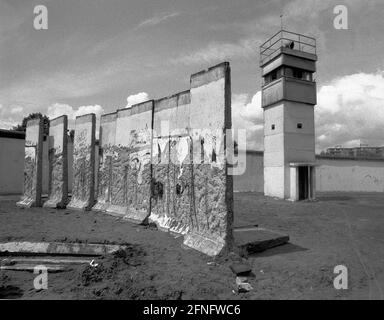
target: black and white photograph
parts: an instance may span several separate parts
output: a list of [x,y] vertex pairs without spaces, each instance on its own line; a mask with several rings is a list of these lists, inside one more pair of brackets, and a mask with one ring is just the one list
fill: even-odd
[[0,300],[125,300],[133,319],[227,316],[239,319],[247,309],[256,310],[260,300],[384,300],[384,0],[0,0]]

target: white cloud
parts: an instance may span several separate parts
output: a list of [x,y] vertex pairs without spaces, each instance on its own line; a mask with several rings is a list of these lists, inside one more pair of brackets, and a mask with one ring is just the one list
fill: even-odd
[[116,79],[118,73],[130,71],[129,62],[120,59],[116,59],[99,65],[90,67],[86,66],[78,70],[72,71],[58,71],[47,74],[43,73],[38,73],[28,74],[18,81],[4,81],[0,83],[0,101],[6,109],[12,105],[18,105],[23,107],[28,113],[37,112],[43,112],[41,108],[51,105],[57,101],[65,101],[69,99],[83,98],[93,96],[109,90]]
[[[323,86],[318,91],[318,104],[315,108],[316,148],[317,152],[336,145],[347,147],[357,146],[361,143],[366,143],[373,146],[384,146],[384,71],[373,74],[359,73],[338,78]],[[261,92],[259,91],[251,98],[245,94],[234,94],[232,98],[232,107],[233,129],[247,129],[247,149],[263,150],[263,112],[261,106]]]
[[326,85],[321,87],[318,93],[318,104],[315,108],[316,134],[318,150],[322,150],[327,147],[338,145],[346,146],[355,146],[360,143],[367,143],[371,145],[384,145],[384,72],[382,71],[373,74],[359,73],[338,78]]
[[248,95],[244,94],[234,94],[232,98],[232,125],[235,130],[240,129],[245,129],[247,138],[247,150],[263,150],[263,111],[261,107],[261,91],[258,91],[250,100]]
[[95,113],[96,117],[99,118],[104,111],[104,109],[99,105],[90,105],[86,106],[81,106],[76,110],[74,115],[75,117],[91,113]]
[[17,125],[17,122],[12,121],[8,121],[0,119],[0,129],[12,129],[12,127]]
[[74,112],[73,107],[67,104],[55,103],[51,105],[50,105],[47,110],[47,116],[51,119],[53,119],[63,115],[67,115],[69,119],[73,120],[74,118]]
[[164,21],[169,19],[180,15],[182,13],[178,12],[168,13],[170,12],[166,13],[161,13],[154,16],[148,19],[141,22],[135,29],[136,30],[140,28],[153,26],[158,24]]
[[68,129],[70,130],[75,128],[75,120],[77,116],[86,115],[84,114],[94,113],[96,116],[96,139],[99,135],[100,117],[104,112],[104,109],[100,105],[96,105],[80,106],[79,108],[75,109],[71,106],[67,104],[55,103],[48,107],[47,112],[47,116],[51,119],[64,115],[68,115]]
[[23,111],[23,107],[19,106],[14,106],[10,111],[11,114],[18,114],[22,112]]
[[126,108],[130,108],[133,105],[149,100],[149,96],[148,93],[144,92],[139,92],[141,93],[134,94],[127,97],[127,103]]
[[0,128],[6,129],[10,129],[14,126],[21,122],[23,115],[22,113],[23,109],[21,106],[15,105],[11,105],[5,108],[3,104],[0,104]]
[[104,110],[100,105],[96,105],[80,106],[79,108],[75,109],[71,106],[67,104],[55,103],[51,105],[50,105],[47,110],[47,116],[51,119],[58,117],[62,115],[67,115],[69,120],[75,120],[76,117],[79,116],[91,113],[95,113],[96,117],[100,117]]

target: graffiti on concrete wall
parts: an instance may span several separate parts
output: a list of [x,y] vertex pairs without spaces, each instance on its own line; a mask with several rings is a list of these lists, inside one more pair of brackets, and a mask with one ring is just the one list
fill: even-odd
[[118,111],[116,123],[116,140],[112,160],[112,179],[113,183],[110,190],[110,204],[106,210],[107,212],[124,216],[125,219],[132,220],[136,222],[143,222],[148,217],[150,210],[151,167],[151,144],[152,134],[151,130],[153,101],[149,101],[142,104],[135,105],[128,109],[123,109]]
[[33,120],[29,120],[27,124],[26,134],[25,149],[24,172],[24,176],[23,195],[21,200],[16,204],[19,206],[26,207],[37,206],[41,206],[42,175],[42,154],[43,132],[42,134],[43,127],[41,119],[37,119]]
[[24,176],[24,195],[28,197],[33,197],[35,192],[36,184],[37,163],[37,159],[36,155],[37,145],[33,145],[30,141],[26,141],[25,149],[25,153]]
[[116,147],[109,145],[107,146],[100,147],[99,152],[99,164],[98,175],[97,198],[97,202],[93,208],[93,210],[98,211],[102,211],[106,210],[107,206],[111,201],[111,192],[113,181],[112,173],[113,159],[116,152],[115,151]]
[[117,157],[117,148],[115,145],[116,123],[117,113],[112,113],[110,114],[102,115],[100,123],[99,144],[99,161],[97,185],[96,189],[97,201],[92,209],[96,211],[106,211],[106,210],[111,202],[113,179],[112,172],[114,159]]
[[67,151],[67,116],[62,116],[50,121],[49,142],[49,152],[48,156],[49,166],[49,195],[48,200],[44,203],[44,207],[65,208],[68,201],[68,171],[67,164],[68,166]]
[[95,138],[95,114],[90,114],[76,118],[74,147],[73,156],[73,173],[72,196],[70,203],[68,205],[69,208],[85,210],[89,210],[94,204],[94,184]]
[[229,65],[225,63],[191,76],[191,89],[187,91],[165,98],[156,101],[154,111],[154,134],[152,146],[152,155],[153,173],[150,221],[155,222],[160,228],[185,235],[184,244],[210,255],[215,255],[232,245],[232,225],[233,221],[232,202],[233,183],[232,178],[228,176],[226,153],[225,154],[226,129],[231,128],[230,101],[230,82]]
[[[97,194],[98,198],[93,210],[100,210],[139,223],[150,221],[155,222],[160,228],[185,235],[184,244],[209,255],[216,255],[232,246],[233,202],[232,195],[233,191],[232,178],[228,174],[225,142],[230,139],[224,134],[231,126],[230,68],[227,62],[191,76],[191,89],[166,98],[154,101],[147,101],[102,117],[100,132],[100,145]],[[93,181],[92,156],[93,145],[89,139],[92,128],[77,120],[75,134],[73,191],[72,201],[79,207],[86,207],[81,203],[89,199],[91,193],[89,183]],[[162,121],[168,122],[168,127],[162,130]]]
[[151,211],[150,219],[158,224],[160,228],[183,234],[187,233],[190,225],[194,223],[195,216],[194,207],[192,153],[192,148],[191,139],[188,135],[183,137],[161,137],[154,139],[152,159],[153,169]]
[[193,159],[193,169],[194,201],[196,221],[190,228],[189,232],[185,235],[184,244],[210,255],[216,255],[232,246],[233,242],[233,185],[232,176],[228,175],[228,169],[225,150],[226,146],[225,141],[231,137],[225,137],[226,129],[231,129],[231,106],[230,71],[228,63],[224,63],[191,76],[191,90],[190,125],[192,129]]

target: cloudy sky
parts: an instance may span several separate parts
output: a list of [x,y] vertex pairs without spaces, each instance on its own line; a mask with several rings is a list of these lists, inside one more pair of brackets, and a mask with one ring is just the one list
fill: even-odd
[[[384,145],[384,0],[361,0],[235,0],[60,0],[0,0],[0,127],[7,128],[19,122],[27,114],[38,111],[53,117],[66,113],[70,118],[93,111],[98,115],[151,98],[160,98],[189,88],[189,75],[225,60],[231,62],[233,120],[235,128],[247,128],[248,148],[262,149],[262,111],[260,107],[260,70],[258,66],[259,45],[280,28],[280,14],[284,14],[284,25],[286,29],[317,37],[319,62],[316,78],[318,86],[318,105],[316,109],[316,142],[318,151],[333,145],[354,146],[361,142],[373,145]],[[38,3],[48,7],[48,30],[37,31],[33,27],[33,9]],[[348,30],[335,30],[333,22],[335,5],[344,4],[348,9]]]

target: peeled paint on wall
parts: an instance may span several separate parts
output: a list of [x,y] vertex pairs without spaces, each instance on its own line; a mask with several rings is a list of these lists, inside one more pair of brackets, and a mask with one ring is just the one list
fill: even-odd
[[97,197],[97,202],[92,209],[96,211],[106,211],[111,201],[111,190],[113,182],[112,175],[113,160],[117,154],[117,149],[115,145],[116,126],[117,112],[109,114],[103,115],[102,114],[100,122],[99,154],[98,182],[96,191]]
[[225,130],[231,128],[231,103],[230,72],[229,63],[224,63],[191,76],[191,102],[190,127],[196,129],[201,128],[205,129],[199,134],[192,134],[193,154],[193,186],[195,215],[189,230],[185,237],[184,244],[209,255],[216,255],[224,250],[232,247],[233,243],[233,184],[232,177],[227,174],[227,163],[225,155],[225,139],[231,137],[225,137]]
[[[191,138],[185,137],[180,137],[160,138],[154,139],[153,148],[162,152],[153,152],[153,176],[150,220],[157,223],[160,228],[183,234],[187,233],[194,214],[193,201],[193,172],[191,154]],[[165,147],[160,147],[161,144]]]
[[49,164],[49,193],[48,200],[44,203],[44,207],[59,208],[65,208],[68,201],[68,169],[67,167],[68,163],[67,154],[67,116],[64,115],[50,121],[49,138],[48,136],[49,152],[48,158]]
[[26,131],[25,150],[24,174],[23,195],[21,200],[17,202],[17,206],[26,207],[41,206],[42,202],[41,198],[42,188],[42,154],[43,132],[43,123],[42,119],[37,119],[33,120],[28,120]]
[[154,112],[154,136],[152,146],[152,157],[153,171],[150,221],[155,222],[161,229],[183,234],[188,232],[194,213],[193,201],[192,154],[192,147],[191,138],[189,134],[189,116],[190,94],[188,90],[175,95],[155,101]]
[[[153,171],[153,176],[150,220],[157,223],[160,228],[174,232],[185,234],[184,244],[209,255],[215,255],[232,246],[233,239],[232,232],[233,217],[232,200],[232,178],[227,175],[227,164],[225,152],[225,129],[231,129],[230,80],[229,63],[225,63],[191,76],[191,90],[155,101],[154,118],[154,135],[152,147]],[[163,125],[167,120],[169,125]]]
[[151,168],[151,140],[153,101],[150,101],[135,105],[130,108],[118,110],[116,124],[116,138],[115,142],[114,155],[111,159],[112,163],[112,170],[111,203],[107,208],[107,213],[122,215],[127,219],[141,223],[148,217],[150,210]]
[[94,198],[95,156],[95,114],[87,114],[76,118],[73,157],[73,174],[72,195],[71,200],[67,207],[73,209],[90,210],[94,203]]
[[[118,110],[116,115],[106,115],[102,117],[101,132],[101,145],[99,179],[97,194],[99,199],[95,209],[114,214],[139,223],[150,221],[155,222],[160,228],[185,235],[184,244],[209,255],[216,255],[233,246],[232,228],[233,224],[233,184],[232,177],[228,175],[228,167],[225,142],[231,143],[230,137],[226,137],[226,129],[231,129],[231,100],[229,63],[223,63],[191,76],[191,89],[157,101],[149,101],[124,109]],[[82,163],[82,154],[75,151],[77,162]],[[108,139],[103,135],[108,131]]]

